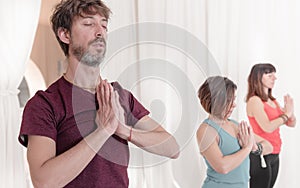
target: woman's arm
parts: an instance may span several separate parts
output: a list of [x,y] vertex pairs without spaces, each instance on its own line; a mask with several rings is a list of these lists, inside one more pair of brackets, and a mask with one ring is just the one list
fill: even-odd
[[271,121],[269,120],[267,115],[265,111],[264,110],[264,105],[260,98],[256,96],[254,96],[250,98],[247,103],[247,115],[250,117],[254,117],[257,122],[261,128],[263,130],[266,132],[271,133],[285,123],[285,120],[279,116],[279,117]]
[[287,126],[291,127],[295,127],[296,125],[296,118],[294,114],[288,119],[288,121],[286,123]]
[[205,158],[209,163],[215,171],[221,174],[226,174],[228,173],[240,165],[249,154],[251,150],[253,145],[253,141],[248,142],[242,149],[235,153],[230,155],[223,155],[218,145],[219,139],[217,132],[211,127],[206,124],[201,124],[197,132],[197,137],[198,145],[200,152]]
[[290,127],[295,127],[296,123],[296,118],[294,114],[294,105],[292,97],[291,98],[288,94],[284,96],[284,106],[283,111],[288,117],[288,121],[287,119],[286,125]]

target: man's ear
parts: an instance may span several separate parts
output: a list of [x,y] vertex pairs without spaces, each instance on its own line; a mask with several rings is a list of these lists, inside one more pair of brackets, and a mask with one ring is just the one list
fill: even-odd
[[58,36],[62,42],[66,43],[67,44],[71,43],[70,42],[70,34],[68,30],[64,28],[60,27],[57,32]]

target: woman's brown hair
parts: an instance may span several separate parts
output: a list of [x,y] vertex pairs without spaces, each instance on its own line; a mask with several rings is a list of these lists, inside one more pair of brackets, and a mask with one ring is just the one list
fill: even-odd
[[272,90],[270,87],[267,95],[264,91],[263,83],[262,82],[262,78],[264,74],[273,73],[271,72],[276,72],[276,69],[272,64],[268,63],[261,63],[253,66],[248,77],[248,92],[246,98],[246,102],[253,96],[257,96],[261,98],[261,100],[266,102],[268,99],[269,97],[271,100],[275,100],[275,99],[272,95]]
[[236,84],[234,83],[229,79],[225,77],[218,76],[214,76],[206,79],[206,80],[200,87],[198,91],[198,96],[200,100],[200,102],[202,106],[206,112],[217,117],[217,118],[224,119],[227,115],[233,103],[235,95],[234,95],[237,88]]

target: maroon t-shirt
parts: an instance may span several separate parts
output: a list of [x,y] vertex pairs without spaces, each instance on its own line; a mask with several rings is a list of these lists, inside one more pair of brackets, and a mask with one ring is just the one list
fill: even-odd
[[[86,136],[96,129],[95,119],[98,104],[95,94],[92,94],[73,85],[62,77],[54,83],[45,91],[38,91],[33,98],[29,100],[25,107],[20,131],[19,140],[22,145],[27,146],[28,142],[28,135],[37,135],[49,137],[56,142],[56,155],[59,155],[72,147],[78,143]],[[129,183],[128,179],[127,170],[129,159],[129,150],[127,141],[113,134],[105,143],[98,153],[81,173],[65,187],[73,187],[75,188],[84,187],[119,188],[127,188]],[[138,120],[149,113],[135,98],[130,92],[124,89],[115,81],[112,85],[114,89],[118,91],[121,105],[125,113],[125,121],[127,125],[134,126]]]

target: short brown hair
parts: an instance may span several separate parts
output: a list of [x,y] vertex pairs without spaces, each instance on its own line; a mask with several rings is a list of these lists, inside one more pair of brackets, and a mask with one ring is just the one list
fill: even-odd
[[200,87],[198,91],[198,96],[200,100],[200,102],[202,106],[206,112],[215,116],[221,119],[224,119],[228,113],[229,110],[234,100],[234,95],[235,91],[237,88],[236,84],[234,83],[229,79],[225,77],[218,76],[214,76],[206,79],[206,80]]
[[57,4],[54,11],[52,16],[51,17],[52,28],[57,39],[65,55],[68,56],[69,45],[61,41],[59,37],[58,36],[58,30],[59,28],[63,28],[67,30],[67,31],[71,31],[72,24],[73,22],[73,18],[76,16],[81,16],[83,13],[92,15],[99,14],[103,16],[108,20],[110,15],[111,11],[101,0],[63,0],[58,4]]
[[276,69],[272,64],[268,63],[262,63],[258,64],[255,64],[252,68],[248,77],[248,91],[246,99],[246,103],[252,96],[257,96],[261,98],[263,101],[267,101],[269,97],[271,100],[275,100],[275,99],[272,95],[272,91],[271,87],[268,91],[268,94],[265,94],[263,86],[262,79],[263,75],[266,74],[274,72],[276,72]]

